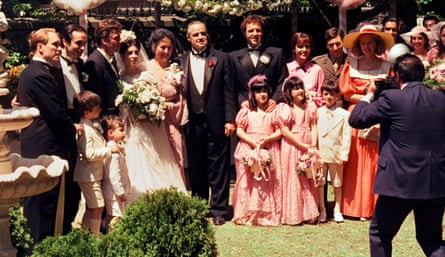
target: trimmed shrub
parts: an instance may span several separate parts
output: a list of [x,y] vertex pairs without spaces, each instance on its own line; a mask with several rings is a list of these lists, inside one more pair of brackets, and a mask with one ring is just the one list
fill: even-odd
[[205,218],[208,211],[208,207],[206,203],[196,197],[191,197],[173,188],[169,189],[161,189],[143,195],[138,199],[127,207],[123,218],[110,232],[103,243],[105,248],[105,256],[110,257],[120,257],[124,256],[139,257],[145,256],[156,257],[212,257],[217,255],[213,228],[209,221]]
[[99,246],[99,240],[90,232],[86,230],[82,229],[75,229],[65,235],[56,237],[46,237],[43,241],[36,245],[33,251],[32,257],[81,257],[99,257],[103,256],[103,250]]
[[21,210],[21,205],[17,204],[10,208],[9,207],[10,223],[10,233],[12,245],[17,249],[17,257],[22,257],[27,256],[26,253],[27,250],[30,249],[33,244],[33,240],[30,229],[27,225],[27,219],[23,214]]

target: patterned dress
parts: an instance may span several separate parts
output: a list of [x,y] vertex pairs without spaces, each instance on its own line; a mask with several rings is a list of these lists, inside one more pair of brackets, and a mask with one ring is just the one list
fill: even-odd
[[[271,169],[262,176],[255,178],[250,167],[245,166],[244,162],[244,158],[253,150],[250,145],[241,140],[236,147],[234,155],[236,168],[236,174],[237,178],[232,200],[234,211],[233,223],[247,225],[276,226],[280,225],[281,207],[281,195],[282,191],[281,180],[281,175],[279,167],[280,153],[280,146],[278,141],[267,144],[264,148],[268,149],[273,161]],[[255,139],[260,139],[271,134],[275,131],[271,124],[272,114],[259,111],[252,111],[247,108],[242,108],[237,115],[236,119],[236,123],[238,127],[243,129],[250,138]]]
[[[285,138],[284,136],[281,141],[281,167],[283,174],[282,216],[281,221],[282,224],[297,225],[307,221],[311,221],[319,216],[317,196],[318,192],[312,179],[308,179],[304,174],[299,174],[297,167],[298,161],[303,152]],[[274,113],[273,123],[280,128],[287,127],[301,141],[308,144],[312,144],[312,136],[311,127],[317,120],[317,108],[314,102],[309,102],[303,109],[292,107],[281,102]]]

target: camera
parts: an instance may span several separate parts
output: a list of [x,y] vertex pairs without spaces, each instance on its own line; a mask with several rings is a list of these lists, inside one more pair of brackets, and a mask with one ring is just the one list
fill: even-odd
[[376,100],[379,97],[382,91],[390,89],[399,89],[399,86],[398,86],[394,76],[387,76],[385,80],[379,80],[375,81],[375,84],[377,88],[374,96]]

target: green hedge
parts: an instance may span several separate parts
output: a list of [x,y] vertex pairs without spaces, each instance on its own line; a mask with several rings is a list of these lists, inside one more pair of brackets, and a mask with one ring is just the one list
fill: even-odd
[[106,235],[102,235],[98,241],[91,233],[81,230],[75,230],[64,236],[47,238],[35,247],[32,257],[51,257],[55,256],[74,257],[82,256],[87,257],[103,256],[108,257],[122,257],[126,256],[137,257],[210,257],[217,256],[216,246],[213,227],[205,217],[208,212],[208,207],[205,202],[195,197],[191,197],[184,193],[172,188],[157,190],[143,195],[137,200],[129,205],[125,211],[123,219]]

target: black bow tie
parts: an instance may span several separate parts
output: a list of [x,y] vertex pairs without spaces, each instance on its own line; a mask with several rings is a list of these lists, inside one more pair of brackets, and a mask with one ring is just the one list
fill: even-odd
[[77,64],[77,61],[72,61],[67,58],[63,56],[60,57],[67,62],[68,66],[72,65],[73,64]]
[[248,52],[256,52],[254,51],[260,52],[261,49],[259,48],[248,48]]
[[199,52],[193,49],[192,49],[191,53],[196,56],[203,57],[201,58],[206,58],[207,56],[207,52],[206,50],[200,51]]

